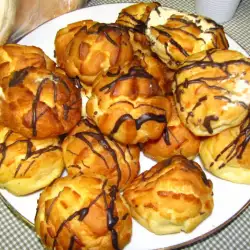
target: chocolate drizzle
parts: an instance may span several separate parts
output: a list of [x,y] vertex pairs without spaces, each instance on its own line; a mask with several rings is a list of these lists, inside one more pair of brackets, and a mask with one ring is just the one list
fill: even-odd
[[37,117],[37,107],[40,97],[43,87],[43,86],[49,78],[44,78],[46,79],[43,79],[39,85],[34,99],[32,105],[32,124],[31,122],[32,128],[32,134],[35,138],[37,136],[37,132],[36,125],[38,120]]
[[191,115],[193,118],[195,109],[199,107],[202,103],[203,102],[207,100],[207,96],[202,96],[204,97],[199,98],[198,102],[196,103],[194,107],[193,107],[191,112],[188,112],[188,114],[186,118],[186,122],[188,125],[188,120]]
[[[185,109],[182,104],[182,100],[181,96],[185,93],[185,89],[189,88],[189,86],[193,84],[200,85],[204,85],[207,89],[218,90],[215,92],[221,92],[214,95],[213,98],[219,100],[230,103],[234,103],[241,106],[248,111],[248,104],[242,101],[231,101],[230,96],[235,94],[231,91],[221,85],[220,86],[220,82],[232,78],[239,77],[234,75],[234,73],[230,73],[228,69],[230,66],[237,65],[241,65],[250,66],[250,62],[246,60],[242,59],[236,60],[231,60],[223,62],[214,62],[212,57],[213,53],[217,53],[215,49],[207,50],[205,56],[201,60],[197,61],[187,61],[186,64],[178,69],[178,71],[174,76],[176,84],[175,94],[176,98],[176,102],[180,105],[180,111],[184,113]],[[193,75],[191,80],[186,79],[182,82],[178,83],[177,79],[177,75],[181,74],[185,71],[196,70],[195,68],[200,68],[204,71],[207,67],[221,70],[221,76],[204,77],[194,78]],[[211,124],[211,121],[218,121],[219,117],[215,114],[214,115],[210,115],[204,118],[203,125],[211,135],[213,131]],[[202,96],[198,101],[191,109],[191,111],[187,112],[186,122],[188,123],[189,117],[194,117],[194,113],[195,109],[202,105],[202,103],[207,100],[207,96]],[[207,95],[210,93],[207,91]]]
[[[115,203],[117,196],[118,191],[116,186],[115,185],[111,186],[111,187],[108,193],[107,192],[105,188],[107,183],[107,179],[103,184],[101,190],[101,192],[97,195],[95,199],[91,201],[87,207],[82,208],[79,210],[75,212],[62,222],[58,229],[54,238],[53,245],[52,249],[55,249],[59,235],[65,227],[67,223],[78,217],[78,221],[83,221],[88,214],[92,206],[95,205],[100,198],[103,197],[105,209],[106,210],[107,222],[107,227],[110,232],[111,235],[112,245],[115,250],[120,250],[118,240],[118,235],[116,230],[115,227],[119,220],[119,217],[114,215],[115,211]],[[77,239],[76,235],[73,235],[70,239],[69,245],[68,249],[71,250],[75,244],[82,246],[84,246],[83,243],[78,240]],[[58,196],[53,200],[49,208],[50,212],[48,213],[51,213],[52,208],[57,200],[61,192],[60,192]],[[122,219],[124,220],[128,218],[123,216]],[[107,197],[107,196],[109,196],[109,203]],[[49,219],[47,216],[46,220],[48,221]]]
[[111,37],[110,32],[115,32],[121,37],[124,30],[124,28],[117,24],[111,23],[113,24],[99,23],[94,23],[96,24],[92,25],[88,30],[87,27],[83,27],[79,32],[83,31],[90,35],[93,34],[98,34],[102,35],[103,34],[107,40],[109,42],[116,47],[122,46],[119,44]]
[[113,185],[111,188],[109,195],[111,199],[110,203],[108,205],[106,198],[106,193],[104,193],[104,200],[107,212],[107,227],[108,229],[111,233],[112,243],[113,247],[115,250],[119,250],[120,249],[118,243],[118,235],[115,229],[114,228],[118,221],[119,221],[119,217],[118,217],[114,215],[115,205],[116,196],[118,191],[116,186]]
[[[45,106],[42,111],[40,111],[41,107],[38,107],[40,100],[41,95],[45,84],[52,84],[53,90],[53,95],[54,101],[56,104],[58,96],[57,91],[57,84],[62,84],[67,92],[70,94],[70,89],[68,85],[64,80],[63,78],[51,72],[48,76],[43,78],[38,84],[37,90],[33,101],[31,110],[32,112],[31,124],[32,130],[32,134],[35,138],[37,135],[37,125],[38,119],[42,117],[49,109],[49,107],[45,104],[41,102],[41,105]],[[25,79],[30,72],[31,69],[33,69],[32,67],[28,67],[24,69],[19,71],[14,72],[11,80],[9,83],[9,87],[14,87],[19,84],[22,84]],[[69,105],[65,104],[63,105],[64,111],[64,119],[67,120],[69,110],[74,109],[72,106],[74,106],[81,99],[74,101]]]
[[214,115],[209,115],[211,116],[206,116],[204,120],[203,125],[207,130],[210,134],[213,134],[213,130],[211,125],[211,121],[218,121],[219,119],[220,118]]
[[0,167],[1,167],[6,157],[6,153],[7,149],[9,146],[6,145],[6,143],[8,139],[13,132],[10,130],[9,130],[7,134],[5,136],[4,140],[0,145],[0,152],[2,155],[2,157],[0,161]]
[[100,88],[100,91],[108,90],[104,93],[109,93],[111,90],[118,82],[127,80],[133,78],[143,78],[151,80],[153,80],[153,76],[144,70],[144,68],[140,67],[131,67],[128,73],[121,76],[115,80],[108,84]]
[[164,130],[163,133],[163,137],[164,141],[166,144],[167,145],[171,145],[169,134],[169,131],[167,125],[166,125]]
[[248,117],[244,120],[240,126],[240,130],[239,133],[234,140],[229,143],[215,158],[214,161],[210,165],[211,168],[224,154],[227,154],[225,158],[225,162],[223,163],[218,167],[219,169],[223,167],[233,159],[235,158],[238,159],[242,159],[242,155],[244,154],[246,147],[247,147],[250,140],[250,114],[248,114]]
[[144,123],[148,121],[155,121],[159,123],[166,123],[166,116],[162,114],[161,115],[157,115],[152,113],[148,113],[141,115],[139,118],[135,119],[129,114],[125,114],[120,117],[116,122],[114,127],[110,133],[112,135],[116,133],[119,129],[123,122],[124,122],[127,120],[133,120],[135,123],[136,129],[139,130]]
[[[144,34],[146,29],[146,24],[142,21],[137,19],[132,15],[125,11],[124,11],[120,13],[118,19],[119,22],[122,26],[122,23],[124,23],[123,27],[124,26],[130,30],[136,32],[134,31]],[[130,21],[126,21],[122,20],[124,16],[129,17]]]
[[186,167],[181,169],[185,170],[187,167],[189,170],[199,172],[200,175],[203,182],[206,186],[210,186],[210,184],[205,174],[196,162],[189,160],[185,157],[181,155],[175,155],[163,161],[162,161],[155,166],[159,166],[156,171],[152,173],[152,175],[146,178],[145,175],[143,177],[144,181],[158,173],[160,173],[164,168],[168,168],[169,167],[173,164],[175,164],[175,160],[178,164],[179,161],[184,167]]
[[26,152],[25,156],[18,165],[14,174],[14,178],[16,178],[20,170],[23,165],[23,162],[27,160],[32,157],[33,159],[28,165],[26,169],[23,173],[22,176],[25,176],[31,167],[35,162],[36,157],[37,158],[44,153],[57,150],[61,150],[61,147],[57,146],[52,146],[50,145],[44,148],[36,150],[33,150],[34,146],[31,140],[29,139],[22,139],[14,141],[14,142],[7,145],[8,140],[13,133],[10,129],[7,134],[6,134],[3,142],[1,143],[0,144],[0,153],[2,156],[1,160],[0,161],[0,169],[6,157],[7,150],[13,146],[19,143],[23,143],[26,144]]
[[32,67],[28,67],[21,70],[17,71],[16,71],[12,73],[12,77],[10,81],[9,82],[9,87],[15,87],[17,85],[21,84],[25,78],[28,74],[29,73],[29,69],[33,68]]
[[[54,99],[55,104],[57,101],[57,84],[61,83],[69,94],[70,94],[70,89],[68,85],[62,78],[58,76],[53,73],[51,73],[52,79],[51,79],[47,77],[45,78],[39,83],[35,97],[32,104],[32,119],[31,124],[32,130],[32,134],[35,138],[37,135],[37,125],[38,119],[48,111],[49,107],[45,108],[38,116],[38,105],[40,101],[40,97],[44,86],[46,83],[51,84],[52,84],[53,87]],[[69,104],[63,104],[64,114],[64,120],[67,120],[69,111],[73,109],[78,109],[71,106],[73,106],[78,102],[82,100],[80,99],[76,100],[71,102],[73,103]]]
[[[26,160],[31,157],[34,159],[38,158],[41,155],[48,152],[53,151],[60,150],[61,152],[61,147],[57,146],[51,146],[51,145],[44,148],[33,151],[28,157],[28,152],[26,155],[25,160]],[[22,166],[23,162],[23,159],[18,166],[15,172],[14,177],[16,177]],[[23,175],[25,175],[31,166],[35,161],[33,160],[30,164],[26,170]],[[27,148],[27,153],[29,150],[29,146]],[[29,145],[29,143],[27,144]]]
[[[94,130],[94,132],[90,131],[85,131],[77,133],[74,136],[85,142],[87,146],[91,149],[91,151],[103,160],[107,168],[109,168],[109,165],[104,157],[94,149],[91,143],[87,138],[88,137],[94,138],[102,147],[102,148],[110,154],[115,164],[115,168],[117,172],[117,187],[119,187],[122,176],[121,175],[121,170],[119,164],[118,157],[116,152],[111,145],[105,138],[105,137],[101,132],[97,126],[93,124],[88,120],[86,119],[82,119],[82,121],[85,125]],[[126,159],[125,153],[122,150],[118,143],[117,143],[110,138],[110,139],[114,144],[114,145],[121,154],[122,157],[128,168],[128,172],[129,172],[127,181],[130,179],[131,175],[131,170],[130,165]],[[129,152],[129,153],[131,157],[131,153]]]
[[[166,31],[155,27],[150,27],[153,29],[157,31],[158,33],[159,31],[159,34],[163,35],[169,38],[169,42],[179,50],[185,57],[189,56],[188,52],[176,41],[174,40],[170,34]],[[161,26],[159,27],[163,27],[165,26]]]

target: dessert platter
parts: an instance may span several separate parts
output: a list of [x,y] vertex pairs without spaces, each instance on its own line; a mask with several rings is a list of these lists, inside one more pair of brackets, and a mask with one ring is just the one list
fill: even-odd
[[225,34],[222,26],[208,18],[164,7],[157,3],[141,3],[134,4],[110,4],[83,9],[66,14],[44,24],[26,36],[17,44],[8,44],[0,46],[0,197],[10,209],[33,228],[45,249],[125,249],[138,250],[181,247],[206,237],[227,224],[249,205],[250,193],[250,112],[250,60],[247,54],[238,44]]

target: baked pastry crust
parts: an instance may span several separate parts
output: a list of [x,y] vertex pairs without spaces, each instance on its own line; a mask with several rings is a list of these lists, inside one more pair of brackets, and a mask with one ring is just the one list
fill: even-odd
[[0,188],[4,188],[16,195],[26,195],[34,192],[49,185],[52,181],[60,176],[64,168],[63,157],[59,138],[51,138],[40,140],[34,140],[28,139],[17,133],[15,133],[8,128],[0,126]]
[[250,79],[250,60],[238,52],[230,50],[213,50],[203,51],[189,57],[185,62],[178,70],[175,75],[175,81],[173,85],[173,90],[176,102],[177,109],[181,120],[195,135],[202,136],[211,136],[219,133],[225,129],[239,125],[245,119],[248,114],[250,99],[250,89],[249,85]]
[[92,20],[83,20],[73,23],[69,24],[65,27],[59,30],[56,35],[55,42],[55,54],[57,61],[58,65],[62,68],[65,68],[65,63],[66,59],[64,58],[65,56],[65,50],[76,34],[82,29],[88,29],[95,24],[96,24],[96,22]]
[[27,67],[29,67],[44,68],[50,70],[54,70],[55,68],[55,64],[40,48],[33,46],[28,46],[16,44],[5,44],[7,45],[0,46],[0,85],[4,78],[10,76],[13,72],[21,70]]
[[96,81],[93,90],[92,96],[87,104],[87,113],[90,118],[95,121],[97,125],[104,134],[112,137],[119,142],[126,144],[135,144],[139,142],[144,142],[150,139],[156,139],[160,137],[162,133],[166,123],[171,118],[171,103],[167,97],[163,96],[163,92],[160,88],[156,79],[142,67],[140,61],[136,60],[121,69],[116,67],[111,68],[105,75],[101,75]]
[[181,231],[190,232],[199,224],[210,215],[213,209],[212,182],[206,178],[205,174],[197,163],[189,160],[182,156],[174,156],[157,164],[149,170],[140,174],[124,192],[124,197],[130,207],[132,216],[143,226],[150,231],[158,235],[176,233]]
[[120,194],[116,192],[115,186],[109,187],[106,182],[100,179],[88,176],[81,175],[73,177],[68,176],[63,178],[58,179],[50,186],[43,191],[38,202],[38,207],[35,222],[35,227],[36,233],[40,236],[41,240],[47,249],[101,249],[108,250],[115,249],[115,250],[122,249],[130,241],[132,228],[132,220],[128,209],[121,199]]
[[148,19],[149,16],[152,10],[160,6],[160,4],[155,2],[151,3],[147,3],[141,2],[129,6],[121,10],[118,17],[116,21],[116,23],[126,28],[128,31],[130,37],[130,41],[133,47],[134,52],[135,51],[140,51],[144,53],[149,55],[151,54],[150,43],[145,34],[146,26]]
[[62,70],[50,71],[46,69],[30,68],[26,68],[15,72],[9,77],[5,78],[2,84],[2,92],[0,100],[0,123],[21,134],[28,138],[41,138],[54,137],[67,132],[72,129],[81,118],[81,102],[80,89],[77,88],[74,81],[68,78]]
[[69,175],[73,176],[80,172],[84,174],[91,174],[95,176],[101,176],[108,179],[108,183],[115,185],[121,189],[129,185],[138,174],[140,166],[139,163],[139,159],[140,151],[138,145],[123,145],[103,135],[97,126],[90,119],[82,119],[65,139],[62,146],[63,150],[64,161]]
[[248,118],[243,121],[242,124],[232,128],[230,128],[214,136],[207,138],[201,142],[200,151],[200,156],[204,166],[207,170],[216,176],[221,178],[232,182],[239,183],[250,184],[250,146],[249,142],[250,134],[250,115],[248,115]]
[[139,60],[142,67],[157,80],[158,84],[165,96],[171,96],[172,94],[172,85],[174,80],[174,76],[175,70],[173,70],[169,68],[154,54],[155,55],[150,55],[142,53],[138,51],[134,54],[134,58],[138,59]]
[[60,65],[70,77],[78,77],[84,84],[91,85],[98,75],[104,71],[108,70],[108,68],[115,65],[119,66],[123,66],[127,61],[131,61],[133,56],[133,50],[129,40],[129,35],[125,29],[116,24],[110,24],[96,23],[90,27],[84,26],[77,32],[70,32],[69,37],[74,36],[64,50],[64,55],[59,55],[60,51],[56,52],[57,55],[64,60]]
[[141,145],[144,154],[149,157],[159,162],[172,156],[177,155],[182,155],[189,159],[193,159],[197,155],[199,151],[200,142],[200,138],[192,134],[184,125],[180,120],[175,106],[174,100],[175,99],[171,98],[172,102],[172,114],[170,120],[166,126],[162,135],[159,139],[155,140],[151,140]]
[[152,44],[151,49],[166,63],[169,68],[175,69],[179,67],[182,62],[184,62],[187,57],[201,51],[213,48],[224,49],[228,49],[229,46],[222,26],[210,19],[200,16],[179,11],[172,9],[163,7],[159,7],[150,13],[149,20],[147,23],[146,35],[150,40]]

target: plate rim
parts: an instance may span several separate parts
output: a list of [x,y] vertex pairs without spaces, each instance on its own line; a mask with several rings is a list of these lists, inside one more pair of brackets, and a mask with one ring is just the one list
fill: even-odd
[[[250,197],[249,200],[235,213],[229,218],[221,224],[205,233],[194,238],[178,244],[167,247],[159,248],[153,250],[167,250],[190,246],[192,244],[197,243],[200,241],[204,240],[210,236],[211,236],[223,229],[227,226],[232,222],[250,206]],[[98,8],[101,7],[109,5],[121,7],[122,6],[123,8],[130,5],[137,3],[138,2],[134,2],[128,3],[129,2],[125,2],[121,3],[112,3],[100,4],[92,6],[84,6],[83,8],[79,9],[69,12],[47,21],[41,24],[32,30],[27,33],[23,36],[14,42],[15,43],[22,43],[22,40],[27,36],[34,32],[40,27],[56,19],[62,18],[64,16],[71,15],[75,12],[79,12],[86,11],[86,9]],[[0,199],[17,219],[25,224],[36,234],[35,229],[35,225],[30,220],[25,217],[19,212],[17,211],[15,207],[11,205],[8,201],[2,194],[0,188]],[[244,52],[248,57],[250,54],[240,43],[225,32],[227,38],[228,38],[237,44]],[[165,8],[167,6],[161,5]]]

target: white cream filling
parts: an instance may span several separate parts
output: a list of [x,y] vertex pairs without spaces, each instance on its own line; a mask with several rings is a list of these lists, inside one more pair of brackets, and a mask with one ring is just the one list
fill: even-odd
[[222,109],[224,110],[228,110],[229,108],[234,107],[237,105],[237,102],[242,102],[246,104],[246,105],[250,105],[250,86],[248,82],[246,80],[242,79],[237,79],[239,80],[235,80],[235,84],[234,93],[236,94],[225,95],[233,102],[225,104]]
[[[185,20],[194,22],[195,24],[198,20],[198,26],[200,26],[202,32],[201,33],[198,38],[202,38],[207,44],[212,38],[212,34],[208,33],[203,33],[207,30],[211,28],[215,27],[214,23],[207,22],[207,20],[201,16],[195,17],[187,13],[164,7],[160,7],[156,10],[153,10],[150,14],[149,19],[147,25],[146,34],[153,44],[153,48],[151,48],[155,51],[156,46],[158,50],[165,50],[165,49],[164,45],[159,42],[151,33],[150,27],[154,27],[166,24],[168,19],[173,15],[179,15],[184,16]],[[206,46],[204,43],[204,47]]]

